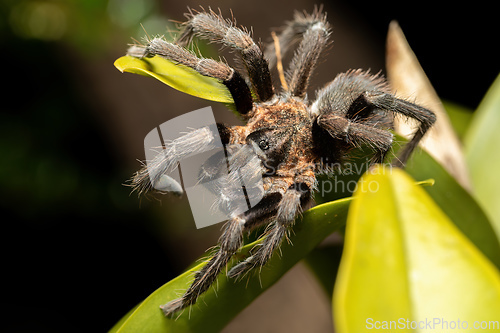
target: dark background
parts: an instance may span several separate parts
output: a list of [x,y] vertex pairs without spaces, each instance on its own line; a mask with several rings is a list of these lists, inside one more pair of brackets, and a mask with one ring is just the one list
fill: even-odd
[[[2,0],[0,4],[0,52],[3,87],[0,118],[0,150],[1,276],[1,332],[103,332],[109,330],[120,317],[157,288],[181,272],[183,268],[217,241],[220,225],[196,231],[186,198],[178,200],[169,197],[139,198],[123,185],[139,166],[138,160],[143,159],[143,138],[152,128],[180,114],[209,105],[213,105],[217,120],[232,123],[237,121],[223,107],[179,93],[151,79],[117,72],[112,62],[123,54],[132,37],[140,39],[144,34],[138,24],[143,23],[149,34],[162,34],[169,19],[181,21],[187,6],[220,8],[225,16],[232,9],[239,24],[253,27],[255,37],[269,41],[269,28],[281,26],[283,21],[291,19],[294,9],[312,11],[315,1],[207,1],[195,2],[111,0],[107,1],[52,1]],[[389,22],[396,18],[440,97],[474,109],[500,70],[498,59],[496,3],[456,2],[452,6],[434,1],[407,2],[395,1],[323,1],[324,7],[333,26],[333,46],[325,55],[315,75],[310,95],[339,72],[358,67],[370,68],[375,72],[384,67],[384,43]],[[272,312],[258,316],[273,318]]]

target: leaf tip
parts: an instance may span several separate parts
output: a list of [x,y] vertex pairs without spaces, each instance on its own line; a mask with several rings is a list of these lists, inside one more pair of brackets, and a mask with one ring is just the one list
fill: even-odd
[[114,63],[115,68],[117,68],[122,74],[125,70],[125,67],[123,63],[123,57],[121,57],[117,59]]
[[426,187],[428,186],[430,187],[435,185],[435,179],[430,178],[430,179],[425,180],[417,182],[416,184],[422,186],[422,187]]

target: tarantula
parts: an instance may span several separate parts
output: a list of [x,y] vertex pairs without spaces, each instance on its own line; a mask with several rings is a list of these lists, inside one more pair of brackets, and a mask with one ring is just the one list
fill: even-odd
[[[316,174],[321,161],[340,162],[356,147],[369,146],[373,152],[371,162],[380,164],[392,147],[393,136],[390,131],[395,113],[419,121],[419,128],[400,152],[393,165],[402,167],[420,140],[435,121],[434,113],[425,108],[392,95],[386,81],[379,75],[371,75],[368,71],[352,70],[338,75],[318,92],[314,101],[307,101],[306,89],[321,52],[328,44],[330,29],[324,13],[316,8],[312,14],[296,12],[293,21],[288,22],[275,41],[283,55],[293,44],[299,43],[291,59],[282,90],[278,92],[274,89],[269,62],[276,63],[276,50],[272,43],[264,53],[245,28],[239,28],[231,21],[212,11],[190,12],[176,43],[171,43],[162,38],[149,39],[147,45],[131,47],[129,54],[137,57],[160,56],[193,69],[202,75],[218,79],[231,93],[237,111],[246,122],[244,126],[216,125],[223,144],[240,144],[249,146],[260,159],[254,171],[262,175],[264,195],[260,202],[245,212],[232,215],[225,225],[214,254],[200,271],[195,274],[194,282],[180,298],[161,306],[165,315],[170,315],[195,303],[198,297],[209,288],[242,245],[243,234],[259,226],[268,225],[260,244],[248,257],[231,268],[226,275],[231,278],[240,278],[251,269],[262,266],[269,260],[294,222],[295,218],[312,200],[312,194],[317,186]],[[184,48],[194,37],[223,44],[239,54],[246,73],[246,77],[224,62],[200,57]],[[180,140],[170,152],[161,163],[170,164],[185,150],[193,151],[193,141],[199,146],[208,145],[214,137],[200,132],[186,133],[186,140]],[[145,168],[134,175],[133,184],[141,190],[152,185]]]

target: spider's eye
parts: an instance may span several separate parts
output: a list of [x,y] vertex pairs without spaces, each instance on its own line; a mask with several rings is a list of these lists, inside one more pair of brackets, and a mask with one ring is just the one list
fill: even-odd
[[261,139],[258,144],[260,149],[264,150],[268,150],[270,147],[268,140],[262,139]]
[[249,134],[246,139],[247,143],[255,146],[257,155],[264,161],[267,167],[274,167],[280,164],[285,159],[291,144],[293,136],[293,128],[289,127],[283,127],[281,128],[273,127],[262,128]]

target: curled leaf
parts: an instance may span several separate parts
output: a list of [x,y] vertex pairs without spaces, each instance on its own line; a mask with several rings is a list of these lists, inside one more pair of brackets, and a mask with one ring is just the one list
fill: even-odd
[[500,174],[498,171],[500,168],[500,151],[499,147],[500,139],[500,77],[499,75],[475,112],[465,138],[466,154],[466,158],[470,171],[473,187],[473,193],[493,223],[498,238],[500,239]]
[[234,101],[229,91],[226,87],[220,80],[202,75],[190,68],[173,62],[159,56],[144,58],[138,58],[127,55],[116,60],[114,64],[116,68],[122,72],[127,72],[152,77],[164,83],[177,90],[197,97],[217,102],[229,104],[234,104]]
[[362,177],[348,215],[344,251],[334,292],[334,312],[336,327],[339,332],[362,332],[372,329],[392,328],[391,331],[420,328],[419,323],[430,319],[435,330],[440,332],[451,331],[444,321],[453,322],[456,328],[458,319],[471,330],[475,322],[487,322],[497,320],[500,307],[500,272],[448,218],[420,186],[418,186],[403,170],[378,167]]

